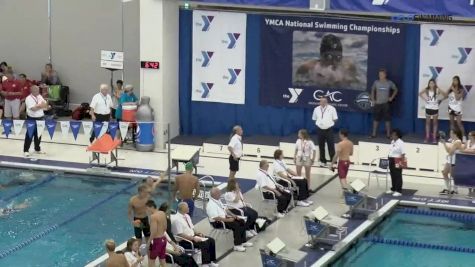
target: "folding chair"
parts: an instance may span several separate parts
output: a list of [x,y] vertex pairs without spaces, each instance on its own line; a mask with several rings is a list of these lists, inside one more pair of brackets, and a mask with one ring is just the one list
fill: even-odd
[[173,258],[172,254],[168,253],[166,253],[166,258],[170,260],[169,261],[171,264],[171,266],[176,266]]
[[[384,157],[380,158],[377,158],[372,160],[368,168],[368,179],[367,184],[369,188],[370,184],[371,177],[376,177],[376,180],[379,188],[379,179],[380,177],[384,177],[386,182],[385,186],[385,190],[389,189],[388,188],[389,167],[389,159]],[[376,166],[376,168],[373,167]]]
[[[266,190],[261,188],[256,184],[256,190],[258,190],[261,197],[262,202],[260,203],[259,204],[259,211],[261,211],[263,210],[261,204],[264,203],[268,203],[274,206],[273,207],[274,214],[278,212],[277,207],[277,199],[274,192]],[[270,199],[266,199],[264,196],[264,192],[267,192],[271,194],[272,198]],[[264,209],[266,211],[270,209]]]
[[294,198],[294,194],[299,194],[299,188],[295,186],[293,186],[292,182],[286,179],[275,176],[276,181],[281,181],[287,185],[283,186],[285,185],[282,185],[283,187],[291,192],[291,203],[292,207],[296,207],[295,201]]

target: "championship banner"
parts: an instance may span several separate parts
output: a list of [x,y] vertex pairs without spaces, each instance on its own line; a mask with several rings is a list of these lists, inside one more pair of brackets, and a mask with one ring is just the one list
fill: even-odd
[[404,61],[405,41],[405,24],[336,19],[312,17],[262,16],[261,29],[261,47],[260,104],[265,105],[314,108],[322,96],[326,96],[331,104],[339,110],[358,112],[369,112],[371,108],[369,92],[380,68],[385,68],[389,70],[389,79],[393,80],[399,88],[399,82],[392,77],[402,77]]
[[[419,92],[427,87],[430,79],[435,79],[439,88],[447,93],[451,85],[454,76],[459,76],[464,90],[464,97],[462,103],[462,120],[475,122],[475,94],[472,88],[475,84],[475,52],[471,51],[475,48],[475,28],[470,26],[443,25],[431,24],[421,24],[420,49]],[[439,94],[436,98],[440,101],[439,110],[439,119],[449,119],[448,110],[448,100]],[[414,96],[418,98],[418,118],[425,118],[425,102],[420,96]]]
[[203,11],[195,10],[193,14],[193,56],[192,71],[193,75],[192,80],[192,101],[215,102],[237,104],[245,104],[245,68],[246,46],[246,14],[236,13]]

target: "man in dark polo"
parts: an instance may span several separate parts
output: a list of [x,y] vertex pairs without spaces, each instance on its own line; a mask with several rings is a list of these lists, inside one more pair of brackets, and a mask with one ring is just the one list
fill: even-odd
[[374,105],[373,110],[373,126],[372,133],[370,139],[376,137],[380,121],[383,120],[385,121],[385,125],[386,135],[388,139],[390,137],[391,125],[391,120],[390,103],[393,101],[397,94],[398,90],[394,83],[390,80],[387,79],[387,73],[385,69],[380,69],[378,75],[379,73],[379,79],[375,81],[372,86],[371,93],[371,100]]

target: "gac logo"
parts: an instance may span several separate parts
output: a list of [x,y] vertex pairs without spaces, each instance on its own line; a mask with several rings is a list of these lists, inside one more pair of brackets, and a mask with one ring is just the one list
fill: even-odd
[[316,90],[313,94],[314,99],[318,101],[319,101],[322,96],[327,97],[330,101],[331,102],[335,102],[337,103],[342,101],[342,99],[337,96],[342,94],[342,93],[338,91],[331,92],[327,90],[326,95],[324,91],[320,90]]

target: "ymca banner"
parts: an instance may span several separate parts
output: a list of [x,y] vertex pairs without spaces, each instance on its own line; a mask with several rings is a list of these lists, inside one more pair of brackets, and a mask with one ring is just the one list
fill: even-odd
[[233,4],[252,5],[275,6],[288,7],[309,8],[310,3],[309,1],[311,0],[194,0],[192,1],[199,2],[219,3],[222,4]]
[[344,0],[330,0],[330,9],[334,10],[357,11],[361,11],[385,13],[405,13],[414,14],[437,15],[450,15],[464,17],[475,17],[475,0],[449,0],[451,1],[443,0],[350,0],[352,1]]
[[389,78],[400,88],[404,62],[405,40],[405,28],[403,24],[334,19],[317,17],[262,16],[261,29],[261,49],[260,104],[265,105],[312,108],[316,106],[322,96],[326,96],[331,104],[342,111],[367,112],[371,111],[370,90],[380,68],[386,68],[389,73]]
[[[472,51],[475,46],[475,28],[470,26],[443,25],[431,24],[421,24],[420,49],[419,91],[426,88],[430,79],[435,79],[439,88],[447,93],[451,85],[454,76],[459,76],[464,89],[463,110],[463,121],[475,121],[475,92],[471,89],[475,84],[475,52]],[[439,94],[438,99],[440,101],[439,114],[439,119],[449,119],[448,110],[448,100]],[[425,101],[417,96],[418,100],[418,118],[425,118]]]
[[193,47],[192,80],[192,101],[215,102],[237,104],[245,104],[245,67],[246,45],[246,14],[222,12],[202,11],[197,10],[193,12]]

